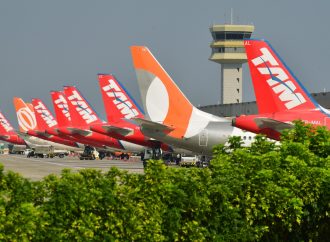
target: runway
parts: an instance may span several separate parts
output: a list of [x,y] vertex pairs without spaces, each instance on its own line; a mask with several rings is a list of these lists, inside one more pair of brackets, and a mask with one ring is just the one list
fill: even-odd
[[0,155],[0,164],[4,164],[4,171],[9,171],[10,170],[19,173],[24,177],[33,180],[39,180],[46,176],[50,174],[60,174],[63,169],[70,169],[76,171],[80,169],[91,168],[102,170],[104,172],[108,171],[112,167],[116,167],[123,170],[134,173],[143,173],[143,165],[141,161],[123,160],[111,160],[107,159],[99,160],[81,160],[77,157],[53,158],[28,158],[23,155]]

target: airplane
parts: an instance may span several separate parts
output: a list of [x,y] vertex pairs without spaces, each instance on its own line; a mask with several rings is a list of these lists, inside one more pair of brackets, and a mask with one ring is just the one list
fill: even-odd
[[12,126],[2,113],[0,111],[0,140],[2,140],[13,144],[20,145],[26,145],[25,141],[17,134]]
[[146,113],[146,119],[137,117],[132,119],[141,126],[142,132],[147,136],[171,145],[189,150],[204,155],[211,156],[213,147],[218,144],[225,144],[231,136],[241,136],[245,146],[248,145],[253,141],[254,134],[253,134],[231,126],[231,119],[219,117],[213,115],[202,111],[193,106],[177,86],[162,66],[158,62],[146,46],[133,46],[131,48],[133,63],[137,77],[143,105]]
[[65,96],[63,92],[61,91],[51,91],[52,102],[54,107],[55,115],[56,113],[57,126],[50,127],[46,128],[45,132],[62,138],[75,141],[90,146],[95,147],[99,149],[106,149],[104,145],[99,143],[88,141],[84,139],[72,137],[70,135],[59,132],[59,128],[63,128],[72,126],[71,123],[71,118],[70,113],[68,108],[68,104]]
[[37,124],[36,118],[33,110],[33,106],[24,102],[21,98],[15,97],[14,96],[13,100],[17,116],[19,127],[18,135],[21,137],[30,148],[47,147],[54,147],[55,150],[73,150],[73,151],[77,149],[77,147],[70,146],[62,144],[55,142],[50,138],[37,133],[36,130],[38,129]]
[[34,132],[39,135],[41,135],[37,137],[44,138],[46,136],[47,140],[66,145],[76,148],[74,149],[71,148],[71,151],[81,151],[84,149],[84,145],[80,144],[77,140],[74,140],[70,137],[65,138],[57,136],[57,135],[48,134],[46,131],[47,128],[56,128],[58,124],[57,123],[57,122],[53,116],[50,111],[42,101],[42,100],[36,98],[32,98],[32,103],[37,123],[37,129],[32,132]]
[[[117,139],[123,140],[154,149],[161,149],[166,152],[173,152],[173,149],[167,145],[163,143],[145,136],[141,131],[139,126],[127,120],[135,117],[144,118],[144,115],[139,106],[117,79],[113,75],[107,74],[99,74],[98,78],[107,117],[107,123],[101,123],[90,126],[90,129],[96,132],[103,134],[108,135]],[[179,152],[185,153],[189,152],[181,150]],[[179,151],[176,148],[175,152]]]
[[142,152],[146,148],[142,146],[121,140],[120,140],[95,132],[89,129],[90,126],[96,124],[102,124],[103,122],[98,116],[81,94],[78,89],[73,86],[64,86],[64,93],[66,97],[69,111],[71,118],[71,125],[63,127],[58,128],[59,132],[76,138],[81,139],[81,142],[88,141],[97,143],[109,148],[113,151],[132,152],[138,153]]
[[[67,99],[63,91],[51,91],[51,95],[55,113],[58,124],[58,126],[54,127],[50,127],[46,129],[46,133],[55,135],[65,139],[73,140],[80,143],[84,144],[85,148],[89,149],[89,147],[95,147],[98,152],[101,159],[105,157],[107,152],[114,152],[114,149],[94,140],[86,139],[79,136],[71,136],[70,133],[65,130],[68,127],[72,127],[71,117],[70,113]],[[127,156],[127,154],[122,154],[122,157]],[[62,128],[62,132],[58,131]]]
[[244,44],[248,61],[251,77],[253,83],[259,114],[253,115],[242,115],[233,119],[233,125],[240,128],[256,133],[260,133],[264,134],[268,137],[279,141],[281,132],[285,129],[289,129],[293,127],[292,120],[302,120],[303,122],[317,126],[326,126],[329,130],[330,126],[330,111],[324,108],[318,104],[284,62],[273,48],[267,41],[254,39],[245,39]]

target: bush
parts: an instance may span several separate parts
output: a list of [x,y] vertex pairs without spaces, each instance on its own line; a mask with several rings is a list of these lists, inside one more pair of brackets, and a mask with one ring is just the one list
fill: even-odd
[[96,170],[86,169],[75,173],[64,169],[60,177],[51,175],[38,182],[32,182],[12,172],[4,173],[1,165],[0,170],[0,241],[7,241],[123,241],[309,241],[327,241],[330,234],[329,204],[330,198],[330,188],[329,131],[323,128],[314,128],[297,121],[295,129],[283,133],[281,146],[268,141],[262,136],[258,136],[255,143],[249,148],[241,147],[239,139],[234,138],[228,149],[222,145],[215,147],[214,157],[209,168],[202,169],[194,168],[190,169],[167,167],[160,161],[150,161],[144,175],[132,174],[113,168],[104,174]]

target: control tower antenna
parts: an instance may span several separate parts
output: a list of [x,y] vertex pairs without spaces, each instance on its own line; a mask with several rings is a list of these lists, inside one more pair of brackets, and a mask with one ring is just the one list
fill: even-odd
[[254,25],[233,25],[233,15],[231,10],[231,24],[218,25],[214,25],[209,28],[213,38],[213,41],[210,45],[212,53],[209,59],[221,65],[221,81],[220,79],[221,89],[220,98],[221,104],[232,103],[238,103],[242,102],[242,64],[247,61],[243,40],[245,38],[250,38],[254,30]]

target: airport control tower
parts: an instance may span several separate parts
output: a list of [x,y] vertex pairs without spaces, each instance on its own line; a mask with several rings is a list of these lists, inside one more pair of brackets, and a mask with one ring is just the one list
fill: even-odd
[[221,104],[236,103],[242,102],[242,64],[247,61],[243,40],[245,38],[249,38],[254,30],[254,25],[240,25],[227,24],[223,25],[214,25],[209,28],[213,38],[213,41],[210,46],[212,49],[212,53],[209,59],[210,60],[221,64],[221,87],[220,100]]

